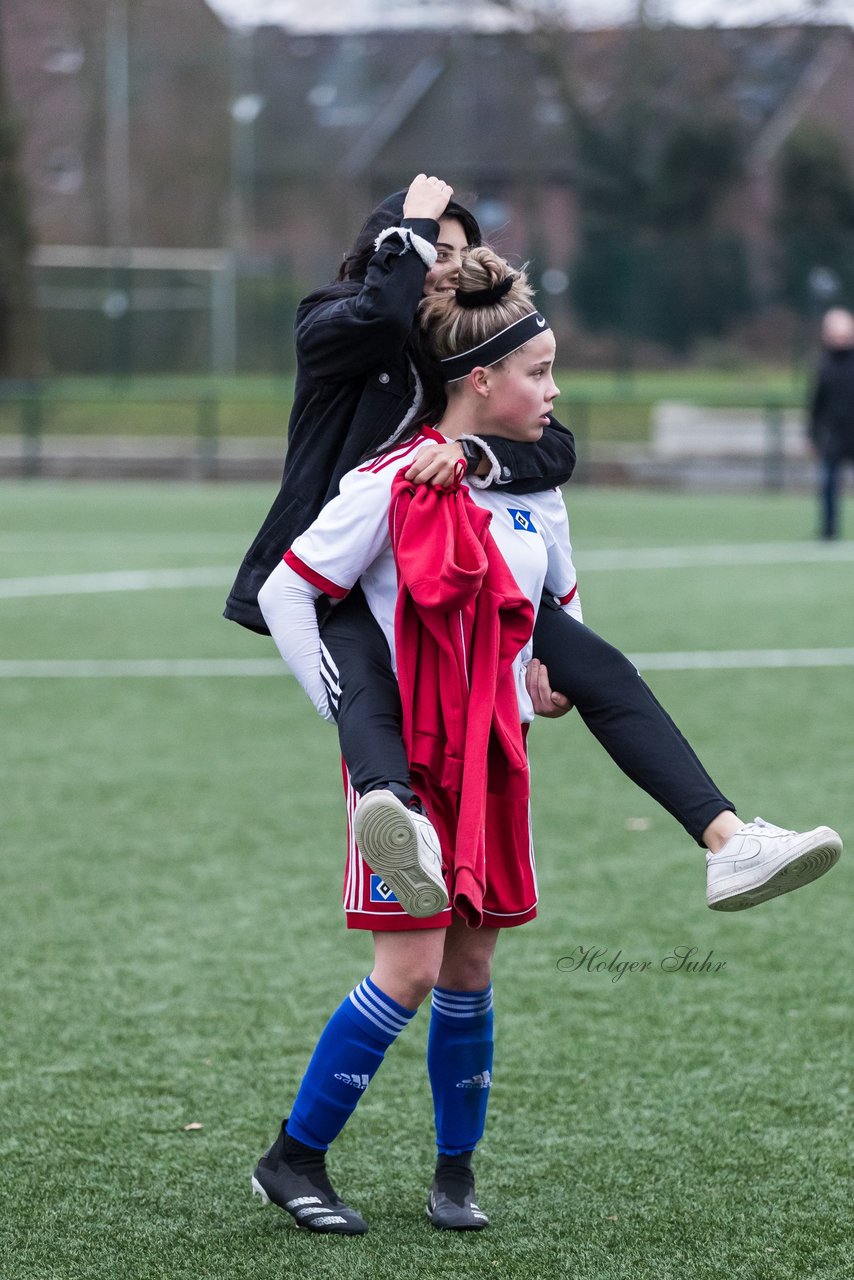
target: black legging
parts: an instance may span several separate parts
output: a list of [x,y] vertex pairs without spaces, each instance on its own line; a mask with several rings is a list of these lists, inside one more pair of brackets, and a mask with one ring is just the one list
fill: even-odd
[[[677,819],[699,845],[704,828],[720,813],[735,807],[722,795],[688,743],[627,658],[590,629],[562,611],[544,595],[534,632],[534,655],[547,666],[551,687],[569,697],[585,724],[624,773]],[[401,737],[401,709],[397,683],[392,672],[387,642],[358,587],[346,600],[332,609],[321,623],[321,637],[338,670],[340,692],[337,719],[341,750],[355,788],[360,794],[393,781],[408,787],[409,771]]]

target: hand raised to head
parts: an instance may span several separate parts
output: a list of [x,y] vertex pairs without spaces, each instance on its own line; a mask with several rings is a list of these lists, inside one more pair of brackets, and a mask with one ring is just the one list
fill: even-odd
[[441,217],[453,195],[453,188],[438,177],[422,174],[415,176],[408,189],[403,206],[403,216],[410,218],[423,218],[437,220]]

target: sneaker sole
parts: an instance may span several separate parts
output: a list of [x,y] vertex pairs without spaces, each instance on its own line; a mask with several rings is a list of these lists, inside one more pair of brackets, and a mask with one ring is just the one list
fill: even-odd
[[726,888],[726,882],[716,886],[714,892],[707,899],[710,909],[722,911],[735,911],[747,909],[801,887],[822,876],[836,864],[842,852],[842,841],[830,828],[818,828],[811,836],[807,847],[790,854],[759,884],[749,880],[744,884],[745,873],[735,873],[729,878],[732,888]]
[[372,804],[370,796],[362,801],[354,828],[354,834],[359,848],[372,871],[381,876],[406,912],[413,917],[426,918],[447,909],[449,901],[444,879],[440,883],[424,869],[418,859],[418,837],[406,814],[380,798]]

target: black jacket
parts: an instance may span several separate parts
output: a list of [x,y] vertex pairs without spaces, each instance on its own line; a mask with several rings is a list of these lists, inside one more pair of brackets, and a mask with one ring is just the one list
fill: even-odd
[[825,458],[854,459],[854,349],[827,350],[822,361],[812,397],[809,419],[809,435],[818,453]]
[[[421,258],[397,236],[388,237],[369,261],[364,281],[331,284],[306,297],[298,308],[296,323],[297,374],[281,488],[259,532],[245,556],[227,601],[223,616],[264,634],[268,630],[257,604],[257,592],[295,538],[309,526],[326,503],[337,494],[340,478],[370,452],[392,436],[415,403],[416,382],[409,344],[414,315],[423,293],[426,268]],[[575,465],[573,434],[554,421],[537,445],[519,444],[490,437],[489,444],[502,467],[502,482],[514,493],[533,492],[567,482]],[[401,225],[435,245],[439,225],[432,220],[396,219],[388,225]]]

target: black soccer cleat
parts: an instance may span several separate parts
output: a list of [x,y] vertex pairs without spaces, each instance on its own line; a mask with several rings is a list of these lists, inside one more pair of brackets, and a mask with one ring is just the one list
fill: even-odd
[[351,1235],[360,1235],[367,1232],[368,1226],[357,1212],[342,1202],[330,1183],[325,1167],[325,1153],[289,1140],[289,1146],[298,1148],[296,1153],[285,1151],[287,1135],[285,1118],[275,1142],[258,1163],[252,1178],[252,1190],[265,1204],[272,1203],[289,1213],[300,1227],[316,1233]]
[[434,1228],[448,1230],[482,1230],[489,1225],[488,1216],[476,1205],[474,1177],[469,1164],[471,1153],[458,1157],[439,1157],[433,1182],[428,1197],[426,1211],[428,1219]]

